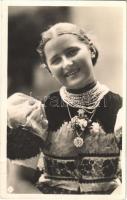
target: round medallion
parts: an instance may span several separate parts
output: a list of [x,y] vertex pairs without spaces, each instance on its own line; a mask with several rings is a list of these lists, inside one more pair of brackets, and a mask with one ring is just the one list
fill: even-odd
[[78,138],[77,136],[74,140],[74,145],[77,147],[82,147],[84,142],[82,138],[78,136]]

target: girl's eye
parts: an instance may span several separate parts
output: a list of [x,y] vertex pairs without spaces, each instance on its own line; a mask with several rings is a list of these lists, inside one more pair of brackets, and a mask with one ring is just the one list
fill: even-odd
[[80,48],[72,48],[70,49],[66,52],[66,53],[68,57],[72,57],[76,55],[78,53],[79,49]]
[[61,58],[59,57],[55,57],[52,61],[51,65],[52,64],[59,64],[59,63],[61,60]]

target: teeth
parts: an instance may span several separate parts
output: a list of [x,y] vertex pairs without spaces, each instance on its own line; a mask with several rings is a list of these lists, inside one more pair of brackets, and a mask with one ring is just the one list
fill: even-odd
[[70,76],[78,72],[78,70],[72,72],[71,73],[67,73],[66,76]]
[[76,73],[77,72],[71,72],[73,73],[69,73],[68,75],[72,75]]

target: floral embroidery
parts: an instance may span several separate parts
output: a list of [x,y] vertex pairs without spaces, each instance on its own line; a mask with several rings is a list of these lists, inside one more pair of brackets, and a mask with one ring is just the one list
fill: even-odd
[[79,178],[83,180],[90,180],[90,181],[98,179],[107,178],[114,178],[116,175],[117,171],[118,159],[119,161],[118,156],[107,157],[107,158],[102,156],[100,157],[83,157],[80,161],[75,159],[75,160],[68,161],[70,160],[55,159],[47,156],[44,156],[45,170],[46,174],[50,177],[61,178],[61,179],[66,178],[71,178],[75,180],[79,179]]
[[87,117],[84,113],[84,110],[80,109],[78,111],[78,116],[73,116],[75,117],[71,118],[71,122],[73,129],[77,130],[79,132],[84,132],[89,123],[89,121]]
[[80,109],[78,111],[78,116],[74,116],[73,119],[72,117],[70,122],[73,130],[73,132],[75,132],[77,136],[79,136],[83,138],[83,136],[88,135],[90,136],[91,134],[96,135],[97,139],[100,135],[107,135],[107,132],[106,134],[100,124],[96,121],[97,122],[92,122],[91,118],[89,119],[87,115],[84,112],[84,110]]
[[100,126],[98,122],[93,122],[91,126],[91,130],[93,130],[90,132],[98,133],[100,129]]

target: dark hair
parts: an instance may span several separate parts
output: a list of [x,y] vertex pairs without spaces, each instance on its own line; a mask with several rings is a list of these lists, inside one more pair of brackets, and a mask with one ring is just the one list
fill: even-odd
[[58,23],[52,26],[46,31],[42,32],[41,36],[41,40],[39,45],[37,49],[37,51],[40,55],[41,57],[42,63],[47,65],[48,68],[48,66],[46,60],[44,49],[45,46],[48,41],[55,37],[57,37],[61,35],[67,34],[71,34],[77,36],[79,40],[83,42],[87,45],[91,52],[91,56],[92,64],[95,65],[97,61],[99,53],[96,47],[93,43],[88,37],[85,31],[77,26],[73,24],[69,23]]

